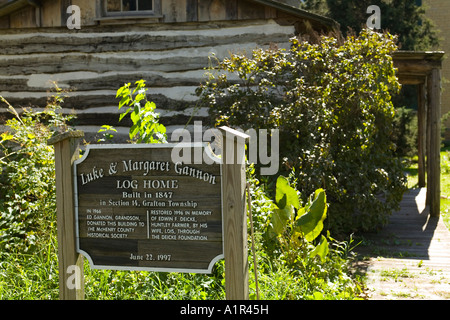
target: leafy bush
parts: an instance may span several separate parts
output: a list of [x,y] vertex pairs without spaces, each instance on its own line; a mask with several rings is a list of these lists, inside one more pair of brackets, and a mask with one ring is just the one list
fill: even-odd
[[4,98],[0,97],[3,102],[7,104],[14,117],[6,122],[6,126],[10,129],[0,135],[0,251],[20,250],[26,252],[34,247],[39,236],[49,232],[56,227],[55,216],[56,205],[55,194],[55,179],[54,156],[53,148],[47,145],[47,140],[51,137],[55,130],[60,129],[70,117],[61,115],[58,111],[62,98],[60,92],[52,98],[45,110],[41,112],[34,112],[26,109],[21,116]]
[[258,129],[263,128],[280,130],[280,158],[284,160],[282,170],[288,172],[294,167],[297,180],[297,188],[301,193],[303,202],[317,189],[322,188],[326,191],[330,206],[328,212],[327,227],[339,233],[373,229],[386,222],[392,210],[398,208],[406,183],[401,161],[394,157],[395,146],[390,139],[393,129],[394,109],[391,100],[391,93],[396,93],[400,88],[395,72],[391,55],[396,49],[394,36],[363,30],[358,37],[352,35],[343,41],[334,37],[321,37],[316,45],[293,37],[289,51],[275,48],[254,50],[251,55],[237,54],[218,62],[217,67],[209,73],[208,78],[196,91],[203,105],[210,107],[210,112],[216,124]]

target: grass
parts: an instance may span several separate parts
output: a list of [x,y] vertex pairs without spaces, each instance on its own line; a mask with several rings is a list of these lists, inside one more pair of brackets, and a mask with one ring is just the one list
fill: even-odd
[[440,203],[441,207],[441,215],[445,225],[450,231],[450,149],[446,147],[441,153],[441,199]]
[[404,268],[400,270],[398,269],[391,269],[383,270],[380,272],[380,276],[394,279],[395,282],[400,281],[401,281],[401,278],[408,278],[412,277],[411,273],[409,272],[407,268]]
[[[128,271],[92,270],[86,261],[84,269],[85,277],[85,293],[86,299],[101,300],[116,299],[145,300],[194,300],[225,299],[224,278],[224,263],[222,261],[216,264],[212,275]],[[37,241],[38,247],[32,255],[21,252],[0,253],[0,299],[25,300],[49,300],[58,299],[59,294],[56,230],[54,227],[51,232]],[[263,255],[263,250],[259,250],[257,259],[259,266],[258,270],[260,294],[262,299],[353,299],[359,297],[360,289],[355,286],[353,281],[344,273],[336,272],[332,283],[327,275],[332,270],[339,270],[343,267],[336,267],[319,270],[316,276],[295,274],[278,261],[269,261],[268,257]],[[449,228],[450,204],[450,151],[444,150],[442,154],[441,186],[442,190],[441,213],[445,223]],[[408,182],[411,188],[417,185],[417,168],[413,160],[412,165],[408,170],[409,176]],[[250,260],[250,297],[255,299],[255,282],[253,276],[252,264]],[[392,275],[399,279],[404,278],[405,273]],[[389,239],[395,245],[400,244],[394,239]],[[314,285],[307,283],[314,281]]]
[[[444,148],[441,152],[441,193],[440,210],[441,216],[446,227],[450,230],[450,148]],[[410,160],[411,165],[407,168],[408,180],[408,188],[418,188],[418,172],[417,157],[415,157]]]
[[[224,261],[217,262],[212,275],[134,271],[92,270],[85,259],[84,271],[85,285],[85,299],[91,300],[225,300],[224,271]],[[59,298],[58,270],[56,243],[56,236],[52,235],[34,254],[12,253],[3,255],[0,259],[0,300],[55,300]],[[264,264],[258,256],[260,268],[259,273],[259,286],[261,299],[271,300],[328,299],[354,299],[359,297],[359,289],[355,289],[351,280],[346,278],[332,283],[323,285],[324,292],[318,291],[308,292],[306,282],[307,278],[297,277],[287,268],[280,264],[274,263]],[[256,299],[255,282],[253,277],[253,270],[250,269],[250,277],[249,282],[251,299]],[[268,269],[269,265],[278,265]]]
[[59,295],[57,253],[55,242],[51,241],[44,245],[38,250],[32,254],[26,254],[18,252],[3,254],[0,259],[0,300],[46,300],[57,299]]
[[[140,272],[134,271],[92,270],[85,259],[84,271],[85,279],[85,298],[89,300],[112,300],[116,299],[131,300],[187,300],[224,299],[224,288],[222,283],[223,263],[217,263],[214,276],[174,273]],[[14,253],[4,254],[0,260],[0,300],[54,300],[59,298],[58,269],[56,243],[55,237],[51,237],[46,245],[32,254]]]
[[[93,270],[85,262],[85,291],[86,299],[106,300],[111,299],[159,299],[163,300],[200,299],[225,299],[223,261],[217,264],[212,275],[205,275],[149,272],[101,270]],[[32,254],[25,254],[20,252],[4,254],[0,257],[0,299],[27,300],[49,300],[58,299],[59,294],[56,232],[41,240],[38,250]],[[259,260],[262,269],[259,273],[259,285],[262,299],[295,299],[302,296],[303,285],[301,281],[292,277],[282,266],[270,268]],[[441,188],[442,192],[441,205],[441,215],[445,223],[449,228],[450,212],[450,151],[444,149],[441,154]],[[413,161],[411,166],[408,170],[408,183],[411,188],[417,186],[417,165]],[[410,275],[402,270],[398,273],[387,272],[384,277],[394,277],[399,280]],[[251,297],[255,298],[255,290],[254,279],[250,278],[250,285]],[[321,297],[316,291],[312,297],[324,298],[323,293]],[[344,291],[341,298],[348,298],[343,295],[352,296]]]
[[[137,300],[156,299],[161,300],[202,299],[225,299],[223,261],[217,264],[212,275],[183,274],[129,271],[93,270],[85,262],[85,293],[86,299],[106,300],[111,299],[130,299]],[[0,299],[27,300],[49,300],[58,299],[59,294],[56,232],[41,240],[39,249],[32,254],[14,253],[4,254],[0,259]],[[302,294],[304,287],[301,280],[293,278],[291,274],[281,266],[273,268],[259,260],[260,267],[259,274],[259,283],[261,298],[266,299],[297,299],[301,297],[308,298]],[[444,150],[441,154],[442,158],[441,183],[442,196],[441,203],[441,217],[449,228],[450,204],[450,151]],[[417,163],[412,160],[412,164],[408,170],[408,184],[412,188],[417,186]],[[255,299],[255,288],[254,279],[250,276],[250,287],[251,297]],[[400,280],[408,275],[403,272],[398,274],[385,274],[385,276],[394,276]],[[348,294],[343,289],[340,297],[336,294],[336,298],[347,298],[345,293],[351,298],[352,294]],[[311,297],[320,298],[316,292]]]

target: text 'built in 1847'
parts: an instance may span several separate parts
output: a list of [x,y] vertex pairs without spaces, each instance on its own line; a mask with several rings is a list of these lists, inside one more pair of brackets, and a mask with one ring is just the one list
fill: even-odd
[[218,159],[208,153],[202,144],[196,144],[187,150],[192,153],[200,151],[210,156],[212,164],[189,164],[171,161],[172,144],[160,144],[158,145],[90,145],[82,158],[76,161],[74,165],[77,233],[77,250],[89,259],[93,268],[209,273],[215,262],[223,257],[221,177],[221,168]]

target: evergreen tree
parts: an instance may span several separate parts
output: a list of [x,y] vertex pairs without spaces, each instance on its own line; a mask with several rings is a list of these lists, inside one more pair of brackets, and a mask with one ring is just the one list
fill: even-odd
[[425,17],[425,10],[421,5],[421,0],[319,0],[304,0],[302,4],[302,8],[335,19],[341,26],[341,30],[345,35],[350,29],[358,33],[366,26],[366,22],[370,15],[367,12],[367,8],[371,5],[376,5],[380,7],[381,11],[381,29],[399,36],[399,45],[401,50],[430,50],[439,44],[437,32],[430,20]]

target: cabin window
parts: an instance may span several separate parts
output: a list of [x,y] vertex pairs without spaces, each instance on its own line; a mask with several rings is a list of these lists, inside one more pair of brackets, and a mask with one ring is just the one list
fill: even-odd
[[143,14],[154,13],[154,0],[105,0],[105,9],[106,15],[110,16],[114,16],[138,14]]

